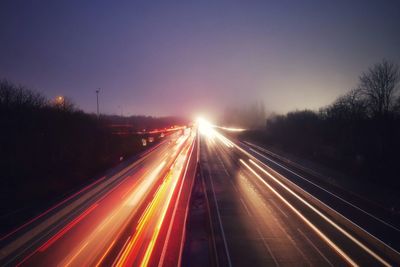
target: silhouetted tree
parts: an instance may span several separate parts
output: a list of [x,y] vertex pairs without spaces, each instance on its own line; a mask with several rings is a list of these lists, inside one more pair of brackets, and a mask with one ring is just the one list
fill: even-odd
[[327,107],[320,110],[323,115],[331,119],[347,121],[353,121],[361,119],[367,116],[367,112],[366,111],[367,107],[367,103],[362,97],[360,90],[356,89],[353,89],[344,95],[337,98],[334,103]]
[[372,115],[377,116],[381,116],[385,115],[394,108],[395,105],[396,95],[399,89],[398,84],[400,80],[400,70],[398,65],[383,59],[383,61],[376,64],[360,76],[360,80],[359,89],[361,93],[365,98]]
[[[77,109],[67,97],[63,97],[50,101],[39,93],[11,83],[6,80],[0,80],[0,186],[2,200],[0,206],[0,214],[5,214],[18,209],[21,217],[29,216],[29,210],[21,209],[30,205],[34,206],[49,203],[77,186],[84,184],[100,172],[118,163],[121,156],[126,157],[144,149],[141,144],[141,136],[132,133],[128,135],[121,135],[113,134],[106,119],[98,120],[96,116],[85,113]],[[173,118],[156,118],[139,116],[127,118],[140,129],[144,127],[168,127],[174,122]],[[11,219],[6,223],[1,221],[2,227],[15,225],[15,221]]]
[[0,108],[41,108],[45,107],[48,103],[45,97],[38,93],[27,89],[21,86],[17,86],[4,79],[0,81]]
[[400,72],[398,65],[384,60],[380,63],[376,64],[360,76],[360,82],[358,87],[339,97],[330,105],[321,109],[317,112],[307,110],[290,112],[285,115],[272,116],[268,118],[265,132],[259,132],[255,131],[244,134],[255,140],[262,142],[273,148],[293,153],[305,158],[310,158],[337,169],[342,170],[362,179],[366,178],[379,180],[384,179],[392,185],[400,185],[400,181],[397,177],[398,159],[398,152],[400,148],[400,100],[399,92]]
[[77,109],[73,101],[68,97],[62,96],[64,97],[57,97],[55,101],[54,102],[54,107],[63,111],[68,112],[72,112],[77,110]]

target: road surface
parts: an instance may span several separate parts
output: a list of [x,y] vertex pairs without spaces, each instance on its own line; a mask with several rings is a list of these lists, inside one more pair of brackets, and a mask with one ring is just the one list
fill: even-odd
[[[400,257],[397,251],[370,233],[367,226],[380,223],[364,220],[365,225],[355,223],[360,214],[354,211],[356,218],[343,216],[348,213],[339,207],[355,208],[345,204],[339,205],[337,197],[324,195],[315,188],[305,186],[298,181],[294,183],[289,170],[272,163],[268,157],[248,145],[233,142],[212,127],[200,125],[200,138],[196,140],[194,130],[189,133],[170,135],[166,140],[131,164],[111,175],[100,179],[76,193],[0,240],[0,266],[179,266],[186,234],[186,219],[188,215],[189,202],[194,181],[201,182],[207,204],[208,222],[210,226],[212,258],[209,263],[219,266],[391,266],[400,264]],[[188,254],[187,265],[197,266]]]
[[305,191],[285,177],[258,159],[214,129],[205,125],[201,131],[200,154],[200,168],[206,189],[214,244],[214,252],[219,266],[340,266],[347,265],[358,266],[391,266],[400,264],[399,254],[372,236],[362,231],[350,221]]
[[104,177],[73,195],[17,230],[1,239],[0,266],[117,266],[136,266],[177,264],[181,250],[183,237],[183,225],[194,171],[196,151],[195,133],[193,131],[185,134],[173,134],[167,137],[165,141],[133,163],[111,176]]

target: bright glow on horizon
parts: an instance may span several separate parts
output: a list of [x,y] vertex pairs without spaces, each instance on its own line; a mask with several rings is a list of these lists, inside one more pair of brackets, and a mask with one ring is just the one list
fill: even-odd
[[204,135],[209,138],[213,139],[215,137],[217,138],[228,147],[230,148],[233,147],[233,143],[228,139],[224,137],[224,136],[214,129],[215,128],[222,128],[212,124],[203,118],[201,117],[200,116],[197,120],[198,125],[200,133]]
[[199,128],[200,133],[208,137],[212,138],[214,135],[213,125],[208,121],[202,117],[198,117],[196,121]]

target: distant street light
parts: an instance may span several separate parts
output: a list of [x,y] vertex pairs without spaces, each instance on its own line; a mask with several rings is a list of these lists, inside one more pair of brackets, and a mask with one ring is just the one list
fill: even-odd
[[57,96],[55,101],[57,105],[62,106],[60,107],[65,108],[65,100],[64,96]]
[[94,92],[96,92],[97,106],[97,116],[99,120],[99,113],[100,115],[99,110],[99,98],[100,88],[99,88]]

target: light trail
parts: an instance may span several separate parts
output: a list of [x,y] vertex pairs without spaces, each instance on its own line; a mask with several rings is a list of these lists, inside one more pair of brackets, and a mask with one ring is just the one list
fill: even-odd
[[[265,156],[252,148],[250,148],[250,150],[267,160],[275,164],[298,177],[310,184],[316,187],[330,195],[349,205],[354,208],[363,213],[385,225],[391,228],[397,232],[400,232],[400,229],[385,221],[366,211],[343,198],[338,195],[333,193],[321,186],[299,174],[286,167],[274,160]],[[253,147],[255,147],[261,150],[261,151],[269,153],[276,157],[281,158],[280,156],[273,153],[263,148],[248,142],[244,142],[247,144]],[[383,241],[378,238],[370,233],[366,232],[364,229],[359,226],[358,226],[360,229],[373,236],[373,238],[379,239],[379,240],[391,249],[398,253],[398,252]],[[355,222],[351,222],[354,223],[355,225]],[[293,162],[290,163],[293,164]],[[319,176],[319,174],[316,175]]]
[[[386,261],[381,257],[362,243],[348,232],[333,221],[321,212],[308,202],[301,197],[299,195],[289,188],[267,171],[256,163],[253,160],[249,159],[250,162],[264,173],[268,175],[271,178],[277,183],[289,192],[304,204],[311,209],[316,213],[322,218],[355,243],[361,248],[381,263],[386,266],[391,266],[391,264]],[[267,184],[264,180],[264,184]]]
[[234,145],[231,141],[214,129],[216,127],[207,121],[201,118],[198,119],[199,129],[200,133],[211,139],[217,138],[219,140],[225,145],[230,148],[234,147]]
[[[392,266],[388,262],[361,242],[348,232],[334,222],[302,198],[268,172],[257,164],[251,159],[249,161],[263,172],[265,173],[280,185],[282,186],[292,194],[295,194],[295,197],[308,206],[322,218],[333,226],[353,242],[358,246],[365,251],[374,258],[381,263],[386,266]],[[253,158],[253,156],[235,144],[225,137],[223,137],[227,140],[232,143],[232,145],[245,154]],[[309,193],[300,188],[302,190],[311,196]],[[210,132],[216,131],[212,129]],[[267,183],[264,181],[263,179],[263,183]],[[209,126],[211,124],[208,124],[208,128]],[[350,223],[354,223],[350,221]],[[214,133],[210,134],[213,135]],[[367,233],[370,235],[372,234]]]
[[86,216],[94,210],[98,205],[97,203],[88,208],[84,213],[83,213],[70,223],[66,226],[59,232],[48,241],[42,246],[39,249],[40,252],[44,252],[47,249],[55,242],[59,239],[67,232],[73,227],[77,224]]
[[[35,241],[39,244],[28,252],[29,246],[11,256],[6,262],[27,266],[37,265],[54,266],[58,265],[67,266],[99,266],[115,262],[119,259],[125,259],[123,265],[146,265],[155,260],[153,252],[162,250],[164,243],[160,237],[160,230],[164,234],[164,226],[171,216],[172,207],[178,199],[176,195],[178,186],[183,180],[182,171],[191,150],[194,138],[194,133],[190,128],[177,135],[169,136],[158,149],[145,153],[136,161],[109,176],[101,179],[76,193],[56,206],[64,205],[61,210],[41,222],[39,226],[50,225],[49,229],[45,229],[45,235],[37,231],[38,227],[34,225],[30,233],[22,232],[21,237],[38,235]],[[133,223],[135,228],[128,238],[129,230]],[[64,214],[68,215],[61,222],[57,219]],[[73,198],[71,203],[65,203]],[[126,239],[124,245],[121,249],[122,243]]]
[[[57,229],[60,219],[64,220],[68,225],[70,219],[80,215],[81,211],[80,205],[85,202],[90,203],[92,199],[96,198],[96,195],[101,195],[101,197],[95,201],[99,202],[106,197],[116,189],[127,180],[122,178],[140,164],[144,162],[151,163],[151,157],[154,161],[154,154],[157,154],[156,150],[166,145],[166,139],[164,141],[138,155],[138,160],[127,166],[121,170],[119,170],[109,177],[105,176],[99,179],[65,199],[48,210],[22,226],[16,232],[12,231],[11,235],[16,235],[16,238],[11,241],[6,246],[2,248],[2,253],[0,253],[0,261],[3,261],[6,265],[15,262],[15,264],[21,265],[30,260],[31,257],[35,257],[40,251],[39,250],[43,245],[51,232]],[[31,227],[28,231],[20,233],[24,227]],[[49,215],[53,210],[56,214]],[[35,225],[35,221],[40,221]],[[32,251],[28,255],[27,251]],[[73,228],[80,227],[75,225]],[[113,189],[107,190],[108,187]],[[68,231],[64,234],[68,235]],[[38,249],[32,249],[36,247]]]
[[[164,262],[165,257],[168,243],[169,243],[172,227],[176,214],[179,202],[177,201],[176,200],[175,204],[170,222],[165,240],[159,262],[158,267],[162,267]],[[194,147],[194,143],[191,147],[190,152],[188,152],[189,156],[186,163],[185,170],[182,177],[186,177],[188,169],[189,164],[191,159],[193,150],[195,146]],[[179,254],[179,258],[178,262],[180,267],[180,260],[182,253],[182,248],[184,244],[184,235],[182,235],[181,245],[181,249]],[[178,201],[181,197],[182,190],[183,188],[184,182],[182,181],[180,185],[180,186],[177,197]],[[187,206],[186,212],[188,211],[188,207]],[[185,228],[181,231],[185,231]],[[185,218],[184,222],[185,220],[186,222],[186,216]],[[189,201],[188,204],[186,205],[189,205]]]
[[[172,198],[176,190],[177,185],[180,179],[184,165],[188,157],[188,153],[194,138],[189,138],[190,142],[186,142],[185,146],[179,154],[171,166],[167,174],[161,184],[156,191],[153,198],[146,208],[139,220],[133,236],[123,250],[120,257],[117,258],[115,262],[115,266],[125,266],[134,264],[141,266],[146,266],[148,265],[157,242],[162,225],[165,221],[165,217],[172,202]],[[187,135],[186,137],[177,141],[177,146],[181,146],[185,141],[189,141]],[[151,232],[149,240],[143,239]]]
[[[130,207],[136,207],[140,201],[147,193],[151,187],[156,181],[166,162],[164,159],[149,175],[145,175],[140,183],[133,183],[134,190],[130,192],[130,195],[125,202],[119,203],[117,208],[95,228],[92,231],[85,239],[85,246],[81,248],[67,260],[69,256],[63,261],[68,261],[68,265],[73,262],[81,260],[85,258],[89,261],[91,260],[89,255],[94,254],[90,252],[92,251],[96,252],[97,250],[101,251],[101,248],[93,249],[93,248],[105,243],[104,247],[110,239],[120,235],[125,226],[123,226],[124,222],[131,216],[131,209],[126,209]],[[83,253],[85,249],[87,253]]]
[[297,215],[313,230],[330,246],[340,255],[351,265],[354,266],[358,266],[358,264],[348,255],[341,249],[330,239],[312,223],[303,215],[279,193],[260,176],[247,164],[241,159],[240,158],[240,162],[248,169],[265,185],[279,198]]
[[217,128],[228,131],[233,132],[239,132],[246,131],[246,129],[242,128],[235,128],[229,127],[215,126]]
[[103,261],[110,251],[114,245],[116,241],[115,239],[109,246],[103,254],[99,260],[96,265],[96,267],[100,266]]

